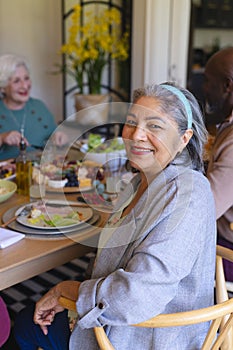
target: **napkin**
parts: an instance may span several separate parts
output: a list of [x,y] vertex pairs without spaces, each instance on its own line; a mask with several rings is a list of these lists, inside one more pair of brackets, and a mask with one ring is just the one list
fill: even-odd
[[17,242],[23,238],[25,237],[25,235],[8,229],[2,228],[0,226],[0,249],[6,248],[7,247]]

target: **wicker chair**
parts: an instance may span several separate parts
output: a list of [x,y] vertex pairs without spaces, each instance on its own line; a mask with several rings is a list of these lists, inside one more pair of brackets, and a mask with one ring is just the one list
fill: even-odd
[[[202,346],[202,350],[215,350],[219,349],[224,350],[229,350],[233,349],[233,337],[232,333],[233,319],[233,298],[229,300],[226,286],[222,260],[223,258],[233,262],[233,251],[227,248],[217,246],[216,273],[216,305],[201,309],[171,314],[160,314],[151,319],[141,323],[132,325],[136,327],[147,327],[151,328],[158,327],[167,327],[182,326],[200,323],[203,322],[212,321],[207,335]],[[101,350],[115,350],[102,327],[95,327],[94,330],[97,341]],[[75,301],[60,297],[60,304],[64,307],[71,310],[76,311],[76,306]]]

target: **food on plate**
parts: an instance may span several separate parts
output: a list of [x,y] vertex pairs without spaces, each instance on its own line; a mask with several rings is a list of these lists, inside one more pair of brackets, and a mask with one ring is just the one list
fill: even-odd
[[83,214],[79,212],[74,210],[70,206],[64,207],[65,206],[59,207],[55,207],[44,202],[38,202],[33,205],[29,214],[27,218],[28,223],[34,225],[38,225],[46,227],[59,227],[72,225],[80,223],[80,221],[83,221]]
[[7,161],[5,162],[1,162],[0,165],[0,179],[5,179],[6,177],[6,179],[12,176],[13,175],[15,175],[16,167],[15,163]]
[[65,187],[79,187],[80,183],[78,179],[78,176],[75,170],[73,168],[72,170],[66,173],[66,177],[68,181],[66,182]]
[[62,163],[58,163],[55,159],[53,163],[47,163],[43,164],[39,167],[34,167],[33,170],[32,177],[35,182],[41,184],[43,183],[49,187],[55,188],[72,187],[78,187],[82,188],[87,187],[91,187],[94,180],[99,179],[100,181],[103,180],[103,170],[100,165],[95,162],[91,161],[84,162],[80,161],[66,161]]
[[87,143],[88,147],[88,151],[94,150],[95,149],[102,144],[103,140],[103,137],[101,135],[90,133],[88,137]]
[[47,175],[43,174],[43,173],[40,169],[40,168],[34,166],[32,172],[32,178],[33,182],[37,183],[38,184],[43,184],[47,185],[48,183],[49,177]]
[[101,135],[95,134],[90,133],[88,137],[86,150],[84,146],[84,148],[86,152],[101,153],[108,153],[118,151],[126,149],[125,148],[124,144],[121,138],[115,138],[107,140],[104,140]]
[[79,181],[79,186],[80,188],[87,187],[91,187],[92,183],[92,180],[89,178],[80,178]]
[[37,218],[42,215],[42,213],[40,209],[33,207],[32,208],[30,213],[30,217],[33,218]]

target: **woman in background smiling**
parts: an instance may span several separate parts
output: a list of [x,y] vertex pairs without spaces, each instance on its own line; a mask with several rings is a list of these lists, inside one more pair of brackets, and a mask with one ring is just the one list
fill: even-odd
[[[47,140],[56,129],[56,124],[53,116],[43,102],[37,99],[30,97],[31,89],[31,80],[28,65],[22,57],[10,54],[0,56],[0,144],[0,159],[16,158],[18,154],[18,148],[21,137],[23,135],[29,151],[33,149],[32,145],[43,149]],[[54,140],[57,145],[62,145],[67,142],[67,138],[65,134],[58,132],[54,134]]]

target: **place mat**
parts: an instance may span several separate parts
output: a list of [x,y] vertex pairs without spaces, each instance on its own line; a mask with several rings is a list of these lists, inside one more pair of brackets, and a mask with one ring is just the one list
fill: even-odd
[[[48,232],[44,230],[30,228],[20,224],[16,221],[11,222],[8,226],[8,228],[25,234],[25,238],[40,239],[67,239],[68,235],[70,237],[79,233],[83,233],[83,230],[91,229],[89,227],[95,225],[93,226],[97,227],[100,221],[100,214],[94,211],[92,218],[88,221],[81,224],[74,228],[59,229],[49,230]],[[15,212],[21,207],[19,205],[8,210],[3,214],[2,219],[3,223],[7,221],[14,216]]]

